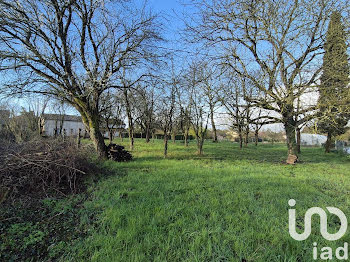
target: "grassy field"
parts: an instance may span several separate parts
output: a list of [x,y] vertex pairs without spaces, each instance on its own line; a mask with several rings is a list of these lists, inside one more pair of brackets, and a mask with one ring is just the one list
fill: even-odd
[[[313,233],[307,241],[300,242],[293,240],[288,234],[288,200],[294,198],[297,202],[298,227],[303,228],[304,223],[303,218],[307,209],[314,206],[322,207],[333,206],[340,208],[346,215],[350,215],[350,159],[346,156],[334,153],[326,155],[321,148],[302,148],[301,163],[294,166],[285,165],[286,149],[285,145],[252,145],[240,151],[236,143],[224,142],[216,144],[209,141],[205,143],[203,156],[197,156],[194,142],[186,149],[182,143],[170,144],[168,159],[162,158],[162,140],[147,144],[142,140],[137,140],[134,153],[135,161],[128,163],[105,162],[105,165],[116,173],[98,182],[93,188],[93,198],[84,204],[86,210],[97,210],[97,223],[89,228],[87,237],[82,241],[74,242],[74,253],[67,253],[63,259],[102,261],[312,261],[313,242],[317,242],[320,250],[323,246],[337,247],[350,240],[348,232],[340,241],[326,242],[319,233],[319,219],[313,219]],[[329,232],[337,230],[339,222],[336,216],[329,216]],[[122,142],[118,140],[117,143],[127,145],[127,141]],[[82,221],[89,219],[84,215]]]

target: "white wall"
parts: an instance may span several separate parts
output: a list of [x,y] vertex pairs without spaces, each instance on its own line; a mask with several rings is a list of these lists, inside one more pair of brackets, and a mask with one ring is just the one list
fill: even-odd
[[327,137],[323,135],[313,134],[308,134],[302,133],[301,136],[301,145],[316,146],[320,146],[326,142],[327,138]]
[[[83,123],[82,122],[74,121],[64,121],[63,124],[62,133],[64,128],[66,131],[66,135],[69,136],[74,136],[78,135],[79,127],[82,131],[81,135],[84,135],[85,131],[85,127]],[[44,129],[44,131],[45,135],[52,136],[54,136],[56,125],[57,122],[57,127],[59,131],[61,121],[51,120],[45,120]]]

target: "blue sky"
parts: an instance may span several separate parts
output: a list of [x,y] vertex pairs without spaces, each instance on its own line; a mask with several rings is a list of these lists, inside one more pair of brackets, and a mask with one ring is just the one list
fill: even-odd
[[[191,55],[188,53],[186,51],[191,51],[192,48],[181,39],[180,32],[184,28],[184,24],[182,20],[183,15],[184,11],[186,14],[193,13],[194,9],[189,6],[190,2],[189,0],[134,0],[136,1],[134,2],[137,6],[141,6],[146,1],[147,1],[147,5],[154,13],[158,13],[163,18],[164,26],[164,30],[163,34],[164,38],[170,41],[165,44],[165,47],[172,49],[176,49],[180,51],[184,51],[186,52],[177,52],[177,57],[175,58],[178,63],[176,63],[180,68],[185,64],[189,63],[191,59]],[[27,109],[27,104],[21,99],[14,99],[14,102],[20,106],[25,106]],[[78,114],[75,110],[71,108],[65,113],[72,114]],[[49,107],[48,111],[51,111]]]
[[165,37],[169,40],[173,40],[178,39],[178,34],[179,30],[183,29],[184,25],[181,18],[185,9],[186,13],[190,11],[190,6],[185,6],[182,4],[187,2],[180,0],[149,0],[149,6],[155,13],[159,13],[165,20]]
[[176,9],[182,6],[179,3],[179,1],[173,0],[150,0],[150,2],[151,6],[156,8],[157,9],[161,11],[168,11],[172,9]]
[[[180,18],[185,7],[181,3],[186,2],[183,0],[135,0],[134,2],[136,6],[141,7],[144,3],[146,1],[148,7],[155,13],[159,14],[163,18],[161,19],[164,23],[164,27],[163,36],[168,41],[165,45],[166,48],[172,48],[183,49],[183,45],[178,41],[180,36],[179,31],[184,28],[184,25]],[[21,99],[11,99],[12,102],[20,107],[23,106],[27,109],[27,103]],[[73,109],[68,111],[71,114],[77,114],[77,112]],[[2,82],[5,79],[1,79]]]

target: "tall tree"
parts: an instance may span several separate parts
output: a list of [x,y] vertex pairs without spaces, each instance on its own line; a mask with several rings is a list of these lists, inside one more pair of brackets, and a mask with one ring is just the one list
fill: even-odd
[[[145,68],[145,62],[154,59],[154,43],[159,40],[159,28],[156,16],[149,13],[146,8],[131,8],[127,5],[132,1],[92,0],[20,0],[16,1],[8,0],[1,0],[0,5],[0,42],[1,48],[0,57],[1,61],[0,70],[12,70],[17,76],[12,83],[5,86],[6,91],[11,94],[31,92],[50,95],[62,98],[73,106],[80,114],[98,153],[103,158],[107,158],[107,148],[100,130],[100,106],[102,94],[108,90],[115,87],[127,88],[139,80],[143,75],[142,69]],[[120,79],[123,67],[133,72],[130,83],[126,86],[122,85]]]
[[125,125],[123,119],[122,121],[123,113],[123,106],[121,94],[119,92],[117,93],[106,93],[106,94],[103,98],[102,102],[103,106],[100,110],[101,114],[101,126],[103,130],[108,132],[109,142],[111,144],[112,144],[115,134],[118,130],[120,131]]
[[[198,7],[199,15],[191,17],[192,21],[188,23],[188,31],[193,42],[201,42],[212,49],[211,53],[217,57],[224,67],[230,67],[238,74],[253,82],[263,95],[253,100],[255,105],[272,112],[269,117],[270,119],[283,124],[286,132],[288,153],[287,163],[295,163],[298,157],[295,134],[296,127],[314,116],[310,113],[316,111],[316,104],[305,107],[297,113],[305,117],[297,119],[295,107],[296,100],[304,93],[312,88],[319,78],[321,70],[321,65],[318,61],[323,51],[323,41],[326,30],[326,23],[330,14],[336,7],[348,10],[350,5],[348,1],[325,0],[321,1],[301,1],[267,0],[263,1],[247,0],[242,1],[222,0],[202,0],[192,2]],[[263,77],[263,81],[253,72],[259,72]]]
[[130,150],[133,150],[134,148],[134,122],[132,108],[131,98],[131,94],[127,88],[124,88],[123,93],[124,104],[127,115],[128,123],[128,133]]
[[210,118],[213,135],[213,142],[218,143],[217,130],[215,121],[215,117],[216,111],[220,101],[219,94],[220,78],[219,74],[216,74],[214,67],[214,65],[209,63],[210,62],[204,62],[201,67],[201,72],[202,76],[201,77],[201,82],[202,82],[200,86],[203,90],[204,95],[209,108]]
[[203,147],[205,139],[207,133],[208,125],[210,117],[210,110],[208,107],[208,103],[205,93],[207,89],[205,87],[206,85],[203,76],[203,63],[196,62],[192,62],[191,66],[190,64],[187,81],[190,97],[191,105],[191,123],[196,137],[198,154],[201,155],[203,154]]
[[237,133],[239,138],[239,146],[241,150],[243,147],[245,123],[245,116],[246,116],[244,103],[244,99],[243,95],[244,93],[243,88],[244,82],[242,78],[240,77],[233,79],[233,77],[226,77],[227,83],[223,83],[224,87],[222,89],[221,101],[223,106],[224,106],[229,117],[232,121],[230,125]]
[[181,78],[181,85],[178,86],[176,90],[176,100],[178,104],[179,112],[179,123],[182,133],[185,147],[188,147],[189,143],[189,134],[191,126],[192,105],[191,100],[191,94],[186,77],[188,73],[185,73]]
[[155,98],[156,100],[155,93],[155,86],[158,84],[154,82],[144,85],[139,85],[135,90],[135,104],[136,102],[135,111],[136,114],[135,121],[139,123],[140,127],[144,130],[145,134],[146,143],[149,143],[150,141],[152,131],[154,128],[154,116]]
[[346,40],[346,36],[340,12],[333,12],[329,24],[324,48],[325,52],[323,59],[323,72],[319,89],[320,96],[318,101],[321,115],[318,124],[319,130],[327,134],[327,141],[325,147],[325,152],[330,152],[333,138],[346,132],[346,128],[349,118],[348,106],[349,98],[349,83],[350,69],[348,59]]

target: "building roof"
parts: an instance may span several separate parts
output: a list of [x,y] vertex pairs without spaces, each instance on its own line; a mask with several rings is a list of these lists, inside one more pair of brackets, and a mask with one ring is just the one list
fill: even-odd
[[54,120],[61,121],[63,117],[63,121],[69,121],[78,122],[82,122],[82,120],[81,116],[73,115],[69,115],[51,114],[44,114],[43,117],[46,120]]

